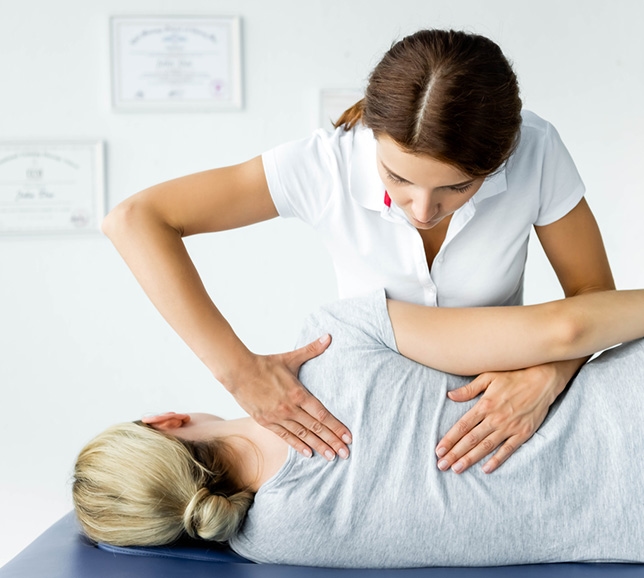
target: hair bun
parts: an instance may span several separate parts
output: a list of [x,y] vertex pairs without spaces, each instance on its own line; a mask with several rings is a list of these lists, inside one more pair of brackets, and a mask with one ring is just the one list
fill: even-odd
[[228,498],[224,496],[211,494],[208,488],[202,487],[194,495],[185,509],[183,519],[186,532],[193,538],[201,538],[206,540],[225,541],[235,534],[245,516],[246,512],[252,501],[252,492],[240,492]]
[[202,509],[202,502],[211,495],[207,488],[203,487],[196,492],[186,507],[183,516],[185,529],[190,536],[194,537],[198,536],[199,521],[201,517],[200,513]]

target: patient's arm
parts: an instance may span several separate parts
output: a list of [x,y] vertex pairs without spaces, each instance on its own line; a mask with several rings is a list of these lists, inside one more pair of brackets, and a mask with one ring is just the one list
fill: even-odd
[[448,308],[430,307],[388,300],[388,308],[398,349],[404,356],[439,370],[462,375],[473,375],[488,371],[514,370],[554,361],[579,358],[622,342],[644,337],[644,290],[625,291],[607,291],[580,295],[561,300],[530,306],[472,308]]

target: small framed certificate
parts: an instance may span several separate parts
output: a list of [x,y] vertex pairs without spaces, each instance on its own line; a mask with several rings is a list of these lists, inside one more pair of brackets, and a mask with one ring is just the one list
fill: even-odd
[[104,146],[102,141],[38,142],[0,141],[0,234],[67,233],[98,232],[105,210],[104,179]]
[[111,22],[112,54],[112,98],[115,109],[125,111],[206,111],[239,109],[242,105],[241,53],[240,42],[240,19],[236,17],[172,17],[112,17]]

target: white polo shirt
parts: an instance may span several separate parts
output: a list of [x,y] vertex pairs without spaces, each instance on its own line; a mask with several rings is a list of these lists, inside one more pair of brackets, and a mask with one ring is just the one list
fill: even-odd
[[385,204],[385,188],[377,173],[375,140],[371,130],[359,126],[351,130],[317,131],[309,138],[284,144],[263,154],[263,165],[272,198],[281,217],[299,217],[320,233],[332,256],[335,268],[340,298],[359,296],[384,288],[390,298],[422,304],[452,307],[522,304],[523,280],[529,236],[533,225],[547,225],[565,216],[583,197],[585,189],[571,157],[553,126],[533,113],[524,110],[519,146],[502,170],[487,178],[477,193],[453,215],[443,244],[429,271],[421,237],[398,206]]

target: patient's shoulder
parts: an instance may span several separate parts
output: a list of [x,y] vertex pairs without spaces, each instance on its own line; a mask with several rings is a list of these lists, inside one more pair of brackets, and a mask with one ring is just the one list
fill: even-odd
[[331,334],[334,341],[338,339],[376,343],[394,350],[396,349],[394,336],[387,310],[385,290],[379,290],[363,296],[339,300],[321,307],[307,318],[298,341],[298,346],[302,346],[325,333]]

